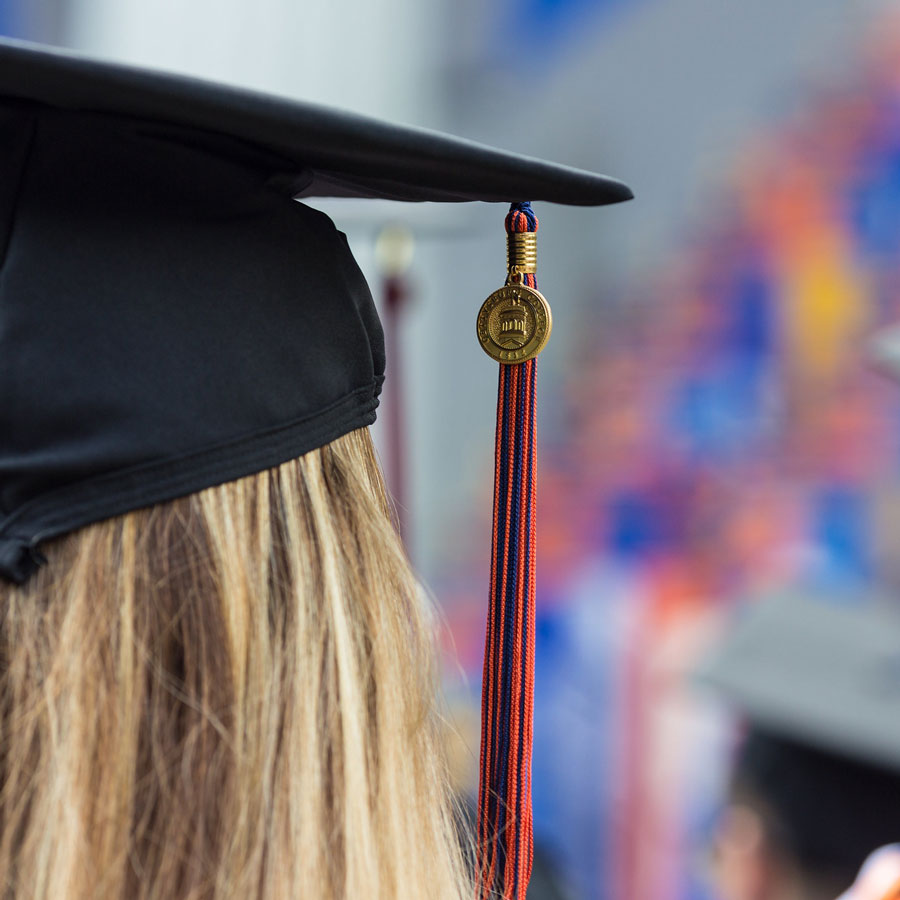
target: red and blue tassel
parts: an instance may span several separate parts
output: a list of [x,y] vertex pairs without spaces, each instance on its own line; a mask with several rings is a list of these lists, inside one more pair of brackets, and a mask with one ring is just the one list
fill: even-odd
[[[531,874],[533,857],[533,830],[531,796],[531,767],[533,722],[535,617],[535,410],[536,358],[500,366],[497,414],[491,572],[483,677],[482,734],[477,844],[477,895],[479,899],[523,900]],[[514,203],[506,219],[507,233],[536,232],[539,225],[529,203]],[[534,272],[514,273],[526,287],[537,289]]]

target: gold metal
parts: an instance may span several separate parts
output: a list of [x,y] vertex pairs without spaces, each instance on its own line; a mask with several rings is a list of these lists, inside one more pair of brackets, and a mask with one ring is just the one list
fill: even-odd
[[523,284],[507,284],[491,294],[485,301],[478,314],[476,329],[479,342],[486,353],[498,362],[510,364],[524,362],[535,357],[542,351],[548,340],[552,329],[552,317],[549,305],[544,297],[535,289]]
[[507,265],[510,271],[514,269],[527,274],[535,274],[537,266],[537,232],[516,232],[507,234]]

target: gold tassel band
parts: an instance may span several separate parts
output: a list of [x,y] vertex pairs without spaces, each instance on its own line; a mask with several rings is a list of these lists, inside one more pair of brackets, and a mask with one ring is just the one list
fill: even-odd
[[516,232],[507,234],[507,265],[509,271],[521,274],[535,274],[537,266],[537,236],[535,232]]

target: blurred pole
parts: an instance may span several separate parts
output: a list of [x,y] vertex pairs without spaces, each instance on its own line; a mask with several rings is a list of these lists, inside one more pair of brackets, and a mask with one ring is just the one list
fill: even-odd
[[386,374],[384,387],[385,411],[385,440],[386,454],[385,465],[387,485],[394,502],[400,536],[405,539],[408,532],[408,520],[409,500],[407,492],[407,431],[404,383],[405,377],[402,333],[411,295],[407,274],[413,253],[413,237],[404,227],[392,225],[382,229],[376,241],[375,252],[377,263],[382,274],[382,304],[386,359]]

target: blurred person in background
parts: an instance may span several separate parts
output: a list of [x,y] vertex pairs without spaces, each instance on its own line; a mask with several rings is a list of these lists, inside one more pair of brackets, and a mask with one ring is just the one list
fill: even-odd
[[[758,602],[746,614],[700,676],[715,687],[746,717],[747,725],[732,770],[728,796],[714,836],[714,879],[720,900],[832,900],[849,888],[867,857],[882,845],[900,841],[900,616],[862,598],[839,604],[787,596]],[[876,895],[857,887],[847,900],[890,900],[900,885],[900,873]]]

